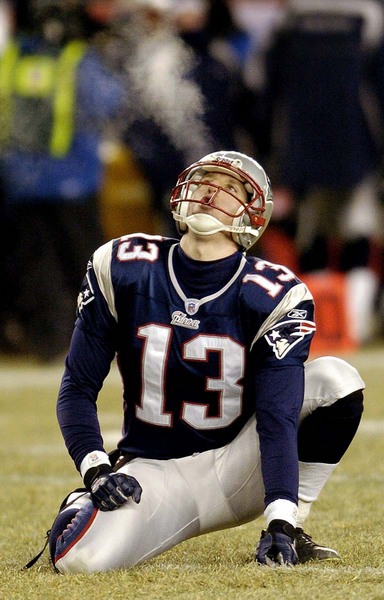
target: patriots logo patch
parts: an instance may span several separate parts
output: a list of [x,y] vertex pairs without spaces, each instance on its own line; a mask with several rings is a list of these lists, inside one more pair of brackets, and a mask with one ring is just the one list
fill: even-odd
[[88,273],[87,272],[86,277],[87,283],[80,292],[77,299],[77,307],[79,314],[84,307],[84,306],[95,299],[94,293]]
[[77,306],[79,313],[84,307],[84,306],[94,300],[94,296],[92,292],[89,288],[85,288],[84,290],[79,293],[77,300]]
[[316,326],[314,322],[301,320],[288,320],[279,323],[266,333],[264,337],[268,343],[272,348],[275,355],[279,360],[285,357],[291,349],[301,341],[305,336],[313,334],[316,330]]

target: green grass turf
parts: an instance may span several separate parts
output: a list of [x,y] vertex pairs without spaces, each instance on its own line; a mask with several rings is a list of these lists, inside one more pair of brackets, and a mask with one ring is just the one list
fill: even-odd
[[[23,571],[21,567],[43,547],[45,532],[50,526],[62,498],[81,482],[66,452],[56,420],[55,405],[62,366],[41,367],[22,361],[0,360],[0,524],[0,599],[12,600],[89,599],[160,599],[217,600],[238,599],[369,600],[384,599],[384,527],[383,508],[384,486],[384,403],[383,399],[384,347],[366,348],[347,357],[358,368],[367,385],[364,415],[360,429],[344,458],[325,487],[308,520],[306,530],[318,541],[337,548],[343,559],[338,562],[320,562],[288,568],[271,569],[259,567],[253,562],[254,551],[263,523],[262,519],[234,529],[214,533],[188,541],[160,556],[131,570],[104,574],[59,576],[50,571],[47,551],[31,570]],[[120,389],[117,376],[112,372],[102,391],[99,403],[100,416],[108,450],[113,448],[121,422]]]

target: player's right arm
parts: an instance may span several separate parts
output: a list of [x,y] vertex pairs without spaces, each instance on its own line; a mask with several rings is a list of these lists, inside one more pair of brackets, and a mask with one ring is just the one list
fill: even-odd
[[136,503],[140,502],[142,488],[135,478],[119,472],[114,473],[108,455],[105,451],[98,421],[96,405],[99,392],[108,373],[117,348],[117,326],[116,317],[111,310],[111,301],[114,297],[111,275],[111,265],[113,242],[109,242],[97,250],[89,264],[79,296],[77,318],[64,373],[59,392],[57,407],[57,417],[68,450],[83,478],[85,486],[90,491],[93,504],[102,511],[109,511],[117,509],[131,497]]
[[[108,373],[115,354],[115,338],[114,333],[116,324],[101,293],[92,262],[91,261],[79,295],[77,317],[58,397],[57,408],[57,417],[66,446],[77,468],[83,476],[88,467],[109,464],[109,459],[104,449],[97,414],[96,403],[99,392]],[[83,462],[87,455],[91,455],[87,461]]]

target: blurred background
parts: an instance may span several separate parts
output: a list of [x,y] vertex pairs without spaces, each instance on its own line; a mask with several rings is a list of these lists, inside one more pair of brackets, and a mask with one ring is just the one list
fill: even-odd
[[[77,296],[89,257],[102,242],[134,231],[178,237],[168,209],[168,197],[181,170],[210,151],[233,149],[250,154],[266,168],[274,191],[274,213],[268,229],[251,253],[289,267],[308,284],[315,298],[317,330],[310,353],[344,356],[358,369],[366,383],[365,410],[358,434],[311,520],[311,533],[337,547],[346,561],[340,567],[308,571],[308,581],[300,577],[296,597],[324,597],[330,588],[343,599],[346,585],[359,597],[382,597],[383,537],[376,533],[384,489],[383,443],[384,413],[382,397],[384,352],[383,217],[384,193],[384,0],[0,0],[0,451],[2,468],[0,491],[3,569],[1,597],[20,598],[63,597],[83,598],[94,593],[95,580],[74,580],[50,587],[48,558],[26,580],[19,570],[43,546],[43,536],[57,512],[58,501],[79,482],[57,424],[55,405],[75,316]],[[159,597],[162,588],[169,598],[173,574],[185,586],[171,597],[182,596],[189,573],[195,598],[197,581],[207,598],[222,555],[225,596],[258,587],[248,559],[254,551],[254,523],[205,542],[201,539],[166,560],[138,572],[134,597]],[[121,380],[114,363],[101,392],[98,410],[107,451],[114,449],[120,436]],[[123,574],[120,588],[135,585],[135,574]],[[262,588],[276,589],[263,578]],[[366,539],[376,539],[374,553]],[[233,579],[233,565],[241,574]]]
[[267,232],[251,251],[267,260],[288,266],[308,284],[315,298],[318,329],[313,346],[313,353],[342,353],[382,343],[384,334],[383,257],[384,0],[129,0],[0,0],[0,358],[7,361],[22,357],[42,365],[64,359],[75,318],[76,300],[89,256],[105,240],[135,231],[177,237],[168,206],[169,194],[180,172],[190,163],[217,149],[233,149],[253,155],[268,171],[274,192],[274,214]]

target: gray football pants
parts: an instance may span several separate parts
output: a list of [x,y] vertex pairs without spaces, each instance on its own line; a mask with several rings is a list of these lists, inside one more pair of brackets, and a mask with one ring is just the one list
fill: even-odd
[[[136,458],[122,467],[120,471],[135,477],[143,488],[142,499],[138,505],[131,500],[117,510],[110,512],[102,512],[94,509],[88,494],[82,495],[67,509],[80,508],[76,519],[81,525],[71,543],[58,549],[55,565],[61,573],[107,571],[113,569],[128,568],[165,551],[185,540],[212,531],[240,525],[262,515],[264,511],[264,494],[258,437],[253,416],[234,440],[225,447],[178,459],[160,460]],[[322,357],[307,363],[305,367],[305,397],[300,418],[304,418],[319,407],[329,406],[357,390],[364,388],[364,383],[355,368],[339,358]]]

